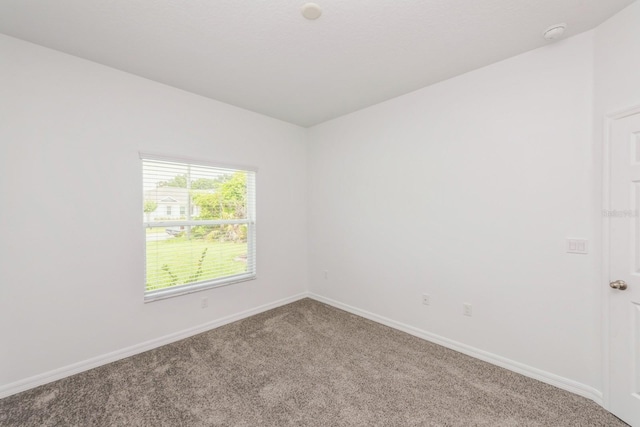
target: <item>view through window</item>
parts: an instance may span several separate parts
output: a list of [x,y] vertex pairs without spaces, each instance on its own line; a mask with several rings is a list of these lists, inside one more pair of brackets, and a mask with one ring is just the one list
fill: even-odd
[[151,300],[256,278],[255,251],[255,171],[170,160],[141,154],[143,170],[143,218],[146,247],[146,271],[145,300]]

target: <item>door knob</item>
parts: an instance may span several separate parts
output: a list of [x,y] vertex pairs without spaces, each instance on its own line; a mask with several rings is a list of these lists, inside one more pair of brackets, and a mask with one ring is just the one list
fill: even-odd
[[610,287],[614,289],[620,290],[624,290],[628,287],[626,283],[622,280],[615,280],[617,281],[610,282]]

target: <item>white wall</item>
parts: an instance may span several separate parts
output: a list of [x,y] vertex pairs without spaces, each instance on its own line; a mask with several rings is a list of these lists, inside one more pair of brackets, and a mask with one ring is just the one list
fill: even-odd
[[[306,220],[306,130],[298,127],[5,36],[0,36],[0,211],[2,251],[0,258],[0,388],[26,378],[247,310],[307,291]],[[146,304],[143,304],[143,254],[141,166],[137,151],[189,157],[258,167],[258,280]],[[200,298],[207,296],[209,308],[200,309]]]
[[[311,128],[309,233],[310,287],[314,293],[527,366],[597,389],[601,386],[600,344],[599,251],[584,255],[566,254],[566,237],[594,239],[600,219],[594,207],[600,202],[592,190],[595,175],[592,146],[593,31],[492,65]],[[462,302],[473,304],[473,318],[462,316]],[[421,293],[431,294],[431,306],[421,305]]]
[[[630,108],[640,106],[640,42],[640,2],[636,1],[626,8],[599,26],[595,32],[595,107],[597,120],[596,124],[602,126],[602,118],[606,115]],[[596,137],[600,146],[602,134],[597,132]]]

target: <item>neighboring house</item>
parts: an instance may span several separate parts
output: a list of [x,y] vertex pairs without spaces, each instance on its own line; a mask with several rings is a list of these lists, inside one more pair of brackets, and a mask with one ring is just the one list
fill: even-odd
[[[149,221],[172,220],[187,219],[187,210],[189,207],[189,190],[185,188],[173,187],[159,187],[152,190],[145,191],[144,196],[144,201],[153,201],[157,203],[157,207],[154,212],[144,214],[144,220]],[[197,217],[200,212],[199,207],[191,203],[191,217]],[[198,192],[203,190],[194,190]]]

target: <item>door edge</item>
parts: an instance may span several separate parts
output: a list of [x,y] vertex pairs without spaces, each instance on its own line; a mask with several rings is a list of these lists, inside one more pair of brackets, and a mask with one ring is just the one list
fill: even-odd
[[[609,304],[610,294],[608,284],[610,280],[610,220],[608,215],[602,215],[602,246],[601,250],[602,258],[601,263],[602,267],[601,288],[602,348],[601,354],[602,364],[602,405],[605,409],[610,410],[610,376],[609,372],[610,364]],[[601,208],[603,212],[611,210],[610,198],[611,172],[611,158],[612,126],[615,121],[640,113],[640,105],[635,105],[609,114],[605,114],[604,118],[602,140],[602,204]]]

